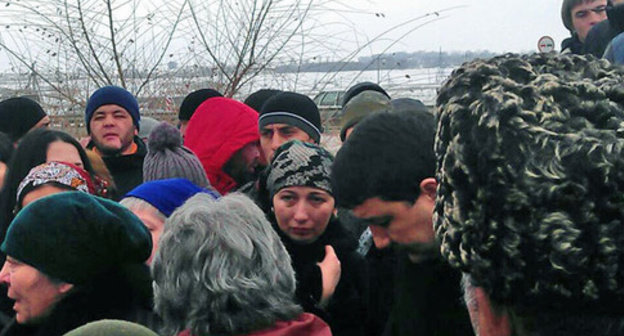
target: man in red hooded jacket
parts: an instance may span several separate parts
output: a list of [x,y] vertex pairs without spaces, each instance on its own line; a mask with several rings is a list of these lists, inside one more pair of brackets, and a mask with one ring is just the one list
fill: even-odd
[[189,122],[184,141],[184,145],[191,149],[199,158],[211,184],[223,195],[227,194],[240,186],[253,179],[260,155],[259,146],[258,115],[256,111],[244,104],[229,98],[217,97],[210,99],[209,103],[204,102],[196,110]]

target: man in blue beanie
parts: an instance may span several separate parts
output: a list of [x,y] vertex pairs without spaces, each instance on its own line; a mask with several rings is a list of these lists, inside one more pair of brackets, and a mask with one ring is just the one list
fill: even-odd
[[147,152],[146,147],[142,140],[137,136],[139,128],[140,116],[138,102],[132,94],[123,88],[115,86],[105,86],[95,91],[88,100],[85,112],[85,123],[91,140],[87,146],[88,149],[92,149],[101,156],[114,179],[118,189],[118,193],[112,197],[117,201],[127,192],[143,182],[142,169],[144,158]]

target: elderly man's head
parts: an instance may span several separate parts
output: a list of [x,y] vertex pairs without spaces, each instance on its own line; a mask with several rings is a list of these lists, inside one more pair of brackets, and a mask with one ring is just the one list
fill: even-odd
[[476,301],[468,300],[473,322],[480,335],[619,335],[624,333],[624,251],[623,247],[624,170],[624,72],[602,61],[588,61],[584,57],[536,54],[528,56],[505,55],[490,60],[467,63],[455,71],[440,92],[437,103],[438,130],[435,146],[439,185],[434,222],[436,232],[442,243],[442,253],[449,263],[465,272],[468,291]]

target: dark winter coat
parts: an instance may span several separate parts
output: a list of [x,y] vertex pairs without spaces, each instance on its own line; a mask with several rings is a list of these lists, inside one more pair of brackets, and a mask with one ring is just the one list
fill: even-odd
[[472,328],[467,310],[462,303],[460,285],[460,272],[451,268],[440,257],[416,263],[412,262],[404,251],[398,250],[398,271],[395,275],[394,302],[383,336],[406,335],[421,336],[464,336],[473,334]]
[[575,34],[571,37],[567,38],[562,41],[561,46],[561,50],[563,53],[582,54],[583,54],[583,48],[584,48],[583,44],[578,38],[576,34]]
[[145,325],[150,328],[157,326],[157,320],[151,312],[151,283],[147,266],[141,264],[140,267],[124,273],[133,275],[131,277],[114,274],[108,274],[87,284],[74,287],[67,296],[61,299],[52,309],[51,313],[40,323],[34,326],[26,326],[18,324],[14,320],[0,332],[0,336],[61,336],[65,333],[89,322],[105,319],[117,319],[135,322]]
[[[291,257],[296,276],[297,283],[296,296],[299,304],[301,304],[305,311],[319,316],[329,324],[334,336],[351,335],[366,335],[368,314],[367,310],[368,296],[367,266],[363,258],[355,253],[356,243],[350,239],[337,220],[331,220],[323,234],[313,243],[304,245],[293,241],[278,228],[274,221],[274,226]],[[322,282],[321,271],[317,263],[322,261],[325,256],[325,245],[332,245],[341,264],[341,278],[327,307],[323,309],[318,305],[322,292]]]
[[[137,146],[137,150],[135,153],[127,155],[109,156],[103,156],[102,158],[114,181],[118,191],[112,196],[115,201],[119,201],[126,193],[143,183],[143,162],[147,153],[147,149],[145,144],[138,136],[134,136],[134,141]],[[93,142],[90,142],[87,148],[92,149],[94,146]]]

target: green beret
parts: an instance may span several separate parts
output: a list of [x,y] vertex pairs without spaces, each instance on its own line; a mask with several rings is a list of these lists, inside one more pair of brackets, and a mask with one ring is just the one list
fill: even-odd
[[64,192],[42,198],[33,202],[20,211],[10,225],[5,239],[0,249],[9,256],[30,265],[49,276],[74,284],[83,284],[100,275],[127,265],[144,263],[150,255],[152,247],[151,237],[149,232],[138,218],[126,208],[112,201],[80,192]]
[[99,320],[101,321],[92,322],[82,326],[67,333],[63,336],[159,336],[155,332],[145,327],[135,323],[118,320]]
[[387,112],[391,110],[391,100],[385,95],[376,91],[367,90],[358,94],[349,101],[342,109],[342,119],[340,136],[342,141],[345,141],[346,137],[346,132],[349,128],[353,127],[365,117],[376,112]]

